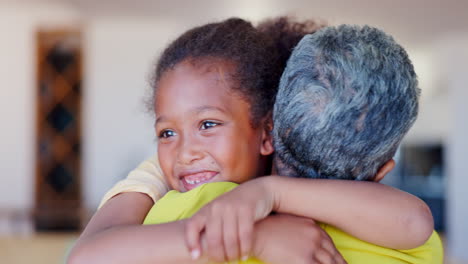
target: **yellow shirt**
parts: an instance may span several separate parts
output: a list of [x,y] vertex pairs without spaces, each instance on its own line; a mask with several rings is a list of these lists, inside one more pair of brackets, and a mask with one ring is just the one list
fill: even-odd
[[157,154],[143,162],[135,169],[129,173],[127,177],[116,184],[107,192],[101,201],[99,208],[110,199],[119,193],[132,192],[137,192],[147,194],[155,202],[169,191],[169,188],[165,180],[159,164],[158,158]]
[[[409,250],[398,250],[390,249],[378,246],[362,241],[343,232],[336,228],[322,223],[321,226],[329,235],[332,239],[336,247],[349,264],[392,264],[396,263],[433,264],[443,264],[443,251],[441,242],[435,230],[428,241],[423,245],[417,248]],[[144,224],[157,224],[175,221],[190,217],[206,204],[218,196],[235,188],[237,185],[233,183],[223,182],[213,183],[205,184],[188,192],[182,193],[174,190],[169,192],[155,204],[146,217]],[[263,263],[254,258],[241,263]]]

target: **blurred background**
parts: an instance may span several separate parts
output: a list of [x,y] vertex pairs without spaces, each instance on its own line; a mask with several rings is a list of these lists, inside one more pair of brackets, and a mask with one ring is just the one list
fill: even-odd
[[418,74],[422,91],[420,116],[396,156],[398,166],[385,182],[417,195],[429,204],[434,215],[436,227],[442,234],[447,255],[446,263],[468,263],[468,163],[468,0],[381,0],[327,1],[305,0],[172,1],[154,0],[0,0],[0,253],[0,263],[63,263],[67,252],[109,188],[156,150],[152,126],[153,122],[143,103],[149,89],[148,80],[157,56],[168,43],[189,28],[235,15],[256,22],[268,17],[290,15],[299,18],[317,18],[332,24],[369,24],[385,30],[407,49]]

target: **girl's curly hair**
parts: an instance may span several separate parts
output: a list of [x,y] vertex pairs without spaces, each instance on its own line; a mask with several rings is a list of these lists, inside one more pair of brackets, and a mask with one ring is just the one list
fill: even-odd
[[239,18],[232,18],[216,23],[210,23],[187,31],[169,45],[163,52],[156,66],[152,83],[153,92],[152,99],[153,106],[158,87],[158,83],[164,73],[186,59],[221,59],[229,62],[233,62],[236,67],[236,72],[232,73],[232,77],[237,83],[231,87],[250,104],[251,121],[253,125],[257,124],[271,113],[278,88],[279,81],[288,59],[293,49],[303,36],[315,32],[324,25],[311,20],[300,22],[296,22],[287,17],[279,17],[261,22],[256,28],[249,22]]

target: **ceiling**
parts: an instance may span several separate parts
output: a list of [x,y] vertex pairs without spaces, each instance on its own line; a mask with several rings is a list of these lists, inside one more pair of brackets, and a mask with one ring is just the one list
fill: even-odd
[[173,0],[169,1],[155,0],[67,0],[90,14],[102,14],[135,15],[173,19],[196,23],[203,23],[207,20],[232,16],[240,16],[255,20],[266,17],[285,14],[294,15],[301,18],[310,18],[319,17],[327,20],[334,24],[341,23],[373,24],[395,33],[411,42],[418,41],[430,41],[435,35],[448,34],[455,32],[463,32],[468,35],[468,1],[464,0],[368,0],[329,0],[325,1],[311,0],[251,0],[223,1],[203,0],[193,1]]
[[351,0],[321,0],[239,0],[235,1],[215,0],[173,0],[169,1],[159,0],[0,0],[0,2],[9,1],[37,4],[51,2],[69,5],[78,10],[85,16],[91,17],[100,16],[127,16],[171,20],[189,25],[199,24],[218,19],[234,16],[238,16],[256,21],[266,17],[282,15],[293,15],[300,18],[322,18],[333,24],[341,23],[370,24],[382,28],[392,34],[398,36],[403,43],[420,45],[426,42],[430,42],[445,35],[462,34],[468,35],[468,0]]

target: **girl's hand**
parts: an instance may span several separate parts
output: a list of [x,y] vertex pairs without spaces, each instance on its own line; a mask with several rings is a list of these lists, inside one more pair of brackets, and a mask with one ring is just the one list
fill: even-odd
[[319,264],[345,264],[346,262],[337,250],[328,234],[316,224],[313,220],[306,218],[288,215],[279,214],[268,217],[255,225],[255,236],[253,254],[262,261],[273,264],[278,263],[296,263]]
[[251,252],[253,237],[253,228],[255,222],[268,216],[273,209],[274,199],[273,195],[268,189],[261,177],[242,184],[231,191],[221,196],[209,203],[188,220],[187,219],[185,232],[187,245],[193,259],[197,259],[201,254],[200,237],[202,232],[205,232],[206,252],[208,258],[216,262],[223,262],[247,258]]

